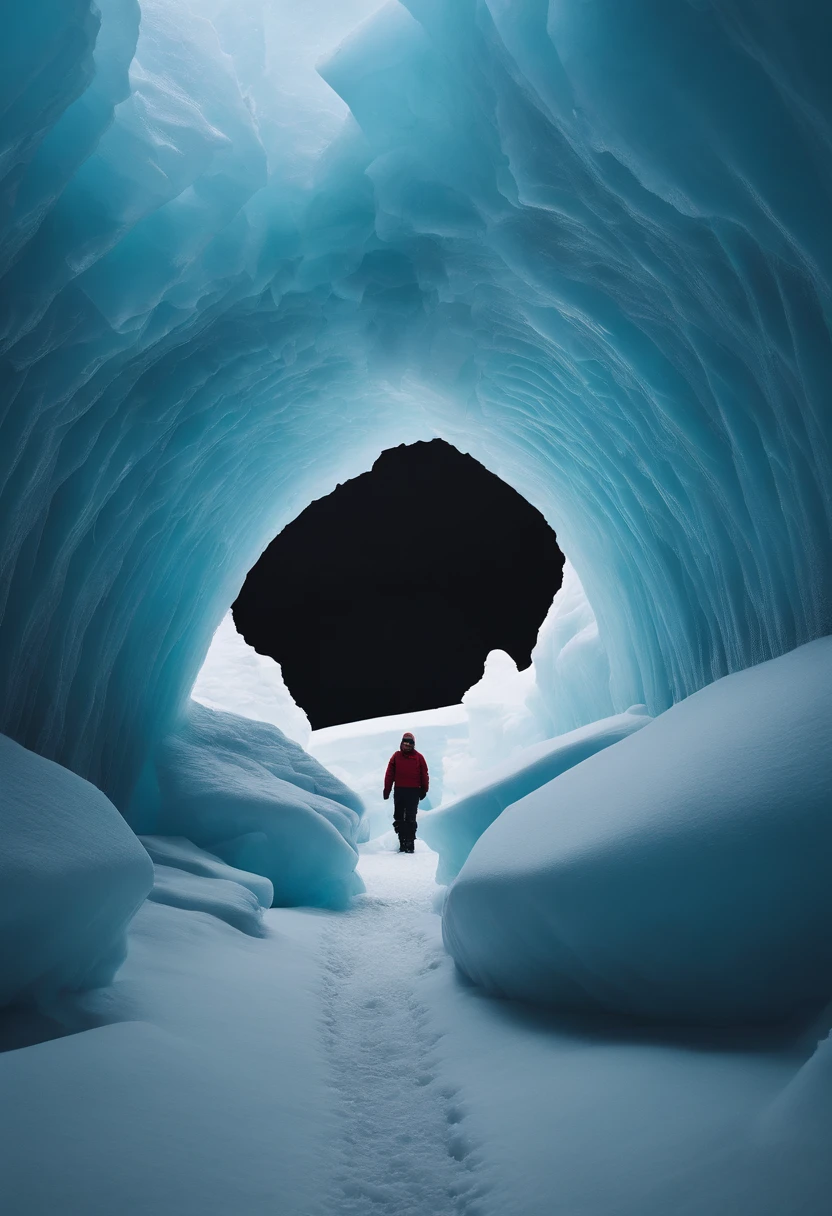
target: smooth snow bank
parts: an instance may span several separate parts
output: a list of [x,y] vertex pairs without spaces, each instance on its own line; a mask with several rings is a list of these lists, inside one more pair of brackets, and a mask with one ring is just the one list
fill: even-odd
[[154,863],[155,881],[149,898],[155,902],[181,908],[205,912],[252,936],[260,936],[264,933],[262,912],[273,903],[274,892],[272,883],[266,878],[234,868],[182,838],[148,837],[140,838]]
[[444,910],[444,937],[449,950],[466,975],[494,992],[574,1009],[615,1011],[640,1017],[715,1022],[779,1019],[828,1000],[832,989],[832,895],[827,864],[832,848],[832,715],[828,712],[832,672],[832,638],[822,638],[781,657],[720,680],[678,704],[637,733],[575,767],[507,809],[476,844],[449,893]]
[[[334,1134],[319,1043],[320,969],[314,954],[320,918],[289,911],[266,911],[266,936],[245,935],[204,910],[167,906],[147,900],[130,926],[128,957],[113,986],[64,997],[49,1009],[65,1036],[0,1055],[0,1210],[7,1216],[303,1216],[320,1210],[320,1171]],[[205,878],[219,888],[230,880]],[[292,941],[283,926],[295,928]]]
[[149,857],[109,799],[95,787],[73,773],[0,735],[0,836],[0,1005],[29,998],[46,999],[62,988],[76,989],[107,984],[125,958],[125,928],[151,888],[153,875]]
[[154,886],[148,897],[152,901],[176,907],[208,913],[251,936],[259,936],[263,933],[262,918],[263,908],[249,889],[237,883],[222,879],[205,877],[182,871],[176,868],[157,864],[155,868],[155,879]]
[[361,799],[274,726],[207,709],[193,701],[179,729],[164,740],[156,756],[160,799],[156,830],[160,835],[184,836],[233,866],[267,877],[274,886],[274,906],[302,905],[339,906],[363,887],[355,874],[356,839],[362,812]]
[[267,722],[277,727],[288,737],[304,747],[308,746],[311,735],[311,726],[305,712],[298,706],[284,682],[280,664],[250,648],[236,629],[230,609],[216,630],[191,694],[192,698],[208,708],[231,712],[243,717]]
[[269,879],[259,875],[232,867],[210,853],[198,847],[185,838],[154,836],[140,836],[141,842],[156,865],[166,865],[191,874],[235,882],[247,888],[262,907],[271,907],[273,900],[273,886]]
[[436,877],[439,883],[449,883],[458,873],[479,837],[507,807],[592,755],[639,730],[652,720],[641,707],[634,707],[629,711],[580,728],[557,738],[543,741],[521,751],[511,760],[498,767],[484,770],[484,784],[467,795],[432,812],[419,814],[419,832],[423,838],[440,856]]

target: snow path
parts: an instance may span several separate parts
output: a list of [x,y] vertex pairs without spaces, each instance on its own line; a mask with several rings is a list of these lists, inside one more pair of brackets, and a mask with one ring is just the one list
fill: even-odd
[[384,852],[363,854],[359,865],[368,893],[356,899],[349,911],[329,917],[324,936],[325,979],[323,996],[326,1045],[341,1134],[335,1153],[335,1167],[324,1211],[342,1216],[395,1213],[399,1216],[474,1216],[478,1213],[477,1156],[466,1139],[455,1087],[442,1082],[435,1050],[440,1037],[431,1027],[429,1011],[418,993],[420,979],[439,968],[445,958],[431,912],[437,856],[419,842],[413,855]]

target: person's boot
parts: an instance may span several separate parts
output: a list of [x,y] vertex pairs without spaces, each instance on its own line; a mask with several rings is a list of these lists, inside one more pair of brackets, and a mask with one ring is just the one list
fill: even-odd
[[415,847],[415,838],[409,838],[406,843],[406,853],[414,853]]
[[407,843],[403,837],[399,832],[397,834],[399,841],[399,853],[404,853],[408,852]]

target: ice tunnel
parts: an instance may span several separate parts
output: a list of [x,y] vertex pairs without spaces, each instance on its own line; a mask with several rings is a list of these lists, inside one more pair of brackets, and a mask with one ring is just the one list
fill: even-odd
[[828,632],[831,624],[829,424],[829,94],[825,59],[832,19],[822,3],[625,0],[435,3],[240,5],[218,0],[38,0],[5,23],[2,69],[2,579],[2,731],[95,782],[125,808],[148,752],[186,698],[214,629],[266,541],[309,500],[365,468],[385,445],[440,435],[473,454],[546,514],[585,585],[610,656],[612,704],[662,710],[713,680]]
[[[828,1210],[830,1111],[832,672],[832,7],[823,0],[32,0],[0,11],[0,1090],[24,1095],[0,1111],[0,1207],[14,1213],[114,1213],[230,1213],[357,1212],[368,1194],[396,1212],[614,1216],[820,1216]],[[542,512],[568,558],[565,581],[540,634],[528,679],[498,661],[441,720],[411,723],[421,744],[456,742],[462,717],[479,724],[442,780],[455,796],[420,811],[420,845],[404,897],[361,832],[387,815],[376,759],[401,737],[398,721],[319,740],[277,675],[243,651],[226,615],[264,546],[313,500],[369,469],[384,449],[436,438],[470,454]],[[237,715],[214,709],[212,683],[190,695],[220,622],[219,644],[260,683]],[[391,1180],[388,1129],[419,1148]],[[426,894],[428,844],[440,852],[440,902]],[[365,763],[376,812],[341,762]],[[386,889],[362,904],[360,864]],[[388,1060],[413,1084],[397,1090]]]

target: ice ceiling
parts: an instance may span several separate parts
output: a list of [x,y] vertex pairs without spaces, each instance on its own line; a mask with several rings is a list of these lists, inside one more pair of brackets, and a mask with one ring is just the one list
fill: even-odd
[[830,372],[832,9],[820,0],[413,0],[97,0],[34,0],[6,11],[0,49],[0,313],[1,731],[89,777],[124,806],[146,755],[188,693],[214,629],[265,542],[312,498],[366,468],[384,446],[439,434],[472,453],[544,511],[586,586],[611,658],[615,708],[644,701],[654,713],[717,677],[831,631]]

